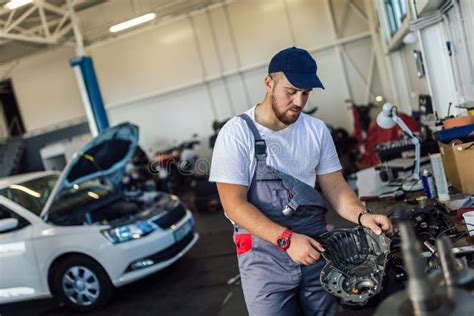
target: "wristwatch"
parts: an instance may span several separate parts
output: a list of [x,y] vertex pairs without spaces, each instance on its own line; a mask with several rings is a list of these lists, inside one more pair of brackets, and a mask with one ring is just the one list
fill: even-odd
[[363,226],[361,222],[361,219],[362,215],[366,214],[370,214],[371,212],[371,210],[370,209],[366,209],[364,210],[358,214],[358,224],[361,226]]
[[286,251],[289,248],[290,244],[290,239],[293,233],[291,230],[287,229],[285,229],[285,231],[281,234],[278,236],[276,244],[278,248],[282,250],[282,251]]

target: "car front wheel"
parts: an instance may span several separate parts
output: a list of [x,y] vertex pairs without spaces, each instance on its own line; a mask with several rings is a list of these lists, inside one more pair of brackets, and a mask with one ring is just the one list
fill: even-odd
[[60,262],[54,269],[53,284],[54,294],[61,304],[71,309],[79,311],[86,311],[95,309],[106,304],[112,296],[113,291],[113,287],[108,276],[102,267],[94,261],[86,257],[78,256],[72,256]]

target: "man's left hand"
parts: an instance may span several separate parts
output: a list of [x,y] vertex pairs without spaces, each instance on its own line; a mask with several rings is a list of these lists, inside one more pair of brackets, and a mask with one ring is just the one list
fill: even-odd
[[393,226],[388,217],[384,215],[372,214],[367,213],[361,216],[361,224],[365,227],[371,229],[374,233],[378,235],[382,233],[382,231],[390,237],[393,233]]

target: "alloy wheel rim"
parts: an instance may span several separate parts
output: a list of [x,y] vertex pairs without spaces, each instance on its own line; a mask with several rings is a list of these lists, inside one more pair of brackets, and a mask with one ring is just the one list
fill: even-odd
[[89,269],[83,266],[73,266],[64,273],[62,280],[62,285],[64,293],[69,300],[75,304],[82,306],[87,306],[93,304],[98,299],[100,292],[100,286],[99,281],[95,273]]

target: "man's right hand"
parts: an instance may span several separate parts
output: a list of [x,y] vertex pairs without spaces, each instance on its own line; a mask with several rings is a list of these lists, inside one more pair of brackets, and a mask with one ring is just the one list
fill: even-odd
[[325,251],[321,244],[309,237],[301,234],[294,233],[291,237],[290,245],[288,249],[286,250],[291,259],[297,263],[308,266],[313,264],[317,262],[320,258],[320,253]]

